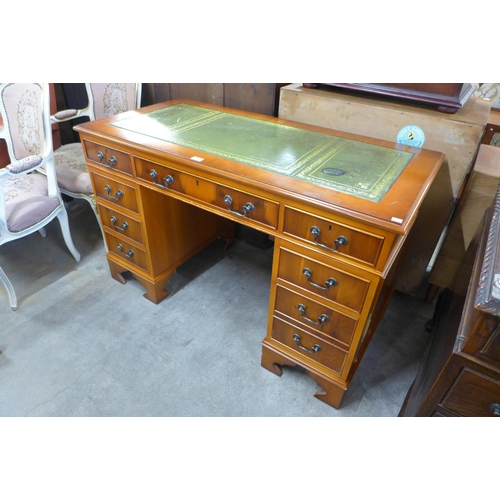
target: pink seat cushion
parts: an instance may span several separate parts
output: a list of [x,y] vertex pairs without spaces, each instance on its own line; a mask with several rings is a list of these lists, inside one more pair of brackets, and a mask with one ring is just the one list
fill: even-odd
[[81,143],[65,144],[53,152],[56,168],[58,185],[62,188],[75,193],[92,194],[93,192],[89,174],[85,163],[85,159]]
[[6,207],[6,211],[7,225],[10,232],[19,232],[32,226],[46,217],[60,205],[60,200],[57,198],[48,198],[47,181],[45,176],[36,172],[28,175],[23,175],[18,178],[11,178],[5,181],[2,185],[4,192]]

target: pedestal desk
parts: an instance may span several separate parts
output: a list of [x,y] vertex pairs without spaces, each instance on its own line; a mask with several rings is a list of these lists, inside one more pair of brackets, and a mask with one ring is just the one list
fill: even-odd
[[178,266],[219,236],[231,242],[236,222],[270,235],[275,240],[267,334],[262,344],[262,366],[281,376],[283,365],[300,365],[323,389],[314,395],[337,409],[390,298],[398,261],[420,206],[444,159],[443,154],[247,112],[190,101],[174,100],[77,126],[87,161],[106,240],[108,263],[112,277],[125,284],[123,273],[128,270],[146,289],[145,297],[157,304],[168,295],[165,287]]

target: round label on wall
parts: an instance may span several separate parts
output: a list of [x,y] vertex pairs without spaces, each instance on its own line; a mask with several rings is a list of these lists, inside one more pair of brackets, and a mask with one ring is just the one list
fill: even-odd
[[422,148],[425,141],[425,135],[422,129],[415,125],[407,125],[400,130],[397,135],[397,142],[402,144],[419,148]]

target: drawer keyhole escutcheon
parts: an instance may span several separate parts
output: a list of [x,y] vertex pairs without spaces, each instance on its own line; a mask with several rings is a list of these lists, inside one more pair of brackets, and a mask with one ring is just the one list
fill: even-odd
[[157,172],[153,169],[151,169],[149,173],[152,179],[152,182],[157,186],[163,189],[169,188],[167,187],[174,182],[174,179],[172,175],[167,175],[163,180],[163,184],[156,182],[156,179],[158,176]]
[[130,258],[134,256],[134,253],[132,249],[131,249],[127,252],[125,252],[122,245],[120,244],[118,244],[118,250],[126,256]]
[[329,321],[329,319],[327,315],[326,314],[322,314],[319,316],[317,321],[314,320],[306,316],[306,306],[302,304],[298,304],[298,309],[303,319],[314,325],[320,325]]
[[312,271],[308,268],[304,268],[302,272],[306,277],[309,284],[313,286],[322,290],[327,290],[330,288],[328,287],[333,287],[337,285],[339,283],[332,277],[328,278],[325,282],[325,286],[323,286],[312,281],[311,282],[312,275]]
[[121,226],[118,226],[117,224],[117,220],[115,216],[112,216],[110,220],[111,220],[111,222],[117,230],[124,231],[128,228],[128,224],[126,221],[121,224]]
[[118,190],[115,194],[117,195],[115,196],[114,197],[111,193],[111,188],[108,184],[107,186],[106,184],[105,189],[107,192],[109,197],[113,199],[118,201],[119,200],[124,196],[124,194],[122,190]]
[[319,228],[317,226],[313,226],[310,228],[310,232],[314,237],[314,241],[316,245],[324,249],[331,251],[338,251],[339,246],[345,246],[348,244],[348,240],[345,236],[339,235],[334,241],[335,248],[333,248],[319,242],[318,239],[321,233]]
[[254,206],[253,204],[249,202],[247,203],[242,207],[243,213],[238,212],[231,209],[231,206],[233,202],[232,197],[228,195],[227,194],[224,198],[224,202],[227,204],[229,212],[240,217],[248,217],[248,213],[250,213],[254,211]]
[[305,347],[301,345],[301,337],[297,334],[293,334],[293,339],[296,343],[299,348],[311,354],[313,354],[321,351],[322,349],[320,345],[316,344],[313,345],[310,350]]

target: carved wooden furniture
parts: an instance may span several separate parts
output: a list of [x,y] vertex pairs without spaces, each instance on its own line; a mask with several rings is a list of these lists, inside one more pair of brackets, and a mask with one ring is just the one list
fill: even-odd
[[472,95],[474,89],[470,83],[356,83],[333,83],[311,84],[304,83],[304,86],[308,87],[315,88],[321,85],[343,90],[362,93],[389,98],[407,100],[416,103],[423,104],[434,107],[441,112],[454,114],[466,103],[468,98]]
[[400,416],[464,416],[475,417],[500,416],[500,213],[500,191],[498,191],[492,209],[488,210],[485,222],[468,249],[454,284],[443,292],[438,300],[431,339],[414,382],[411,387],[400,412]]
[[445,157],[438,153],[296,123],[258,114],[194,102],[174,100],[75,127],[82,140],[108,247],[107,260],[113,277],[123,283],[123,273],[128,270],[146,289],[145,297],[157,304],[169,294],[164,288],[177,267],[216,237],[231,238],[235,222],[275,237],[267,337],[263,341],[262,366],[281,376],[281,365],[301,365],[324,390],[315,396],[337,408],[390,297],[398,261],[421,204]]

